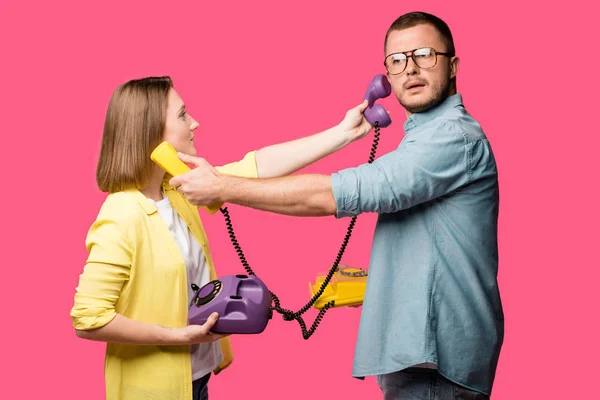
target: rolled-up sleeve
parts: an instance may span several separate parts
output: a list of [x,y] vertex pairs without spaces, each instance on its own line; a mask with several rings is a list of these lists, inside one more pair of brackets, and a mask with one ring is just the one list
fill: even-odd
[[397,149],[383,156],[372,163],[342,170],[331,175],[333,193],[337,206],[336,218],[352,216],[367,212],[390,213],[405,209],[450,193],[469,181],[468,148],[465,138],[461,130],[450,122],[447,122],[428,132],[415,132],[405,138]]
[[73,306],[70,313],[74,327],[79,330],[86,330],[99,328],[107,324],[116,316],[115,305],[119,298],[124,284],[128,279],[133,256],[132,243],[129,238],[126,224],[123,220],[99,217],[90,228],[86,241],[86,247],[89,254],[77,287]]
[[222,166],[214,167],[221,173],[227,175],[250,178],[258,178],[258,168],[256,162],[255,151],[251,151],[246,154],[241,160],[234,162]]

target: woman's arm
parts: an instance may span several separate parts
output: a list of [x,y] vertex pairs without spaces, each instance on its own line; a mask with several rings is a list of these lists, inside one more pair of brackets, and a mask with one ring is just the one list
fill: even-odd
[[338,125],[319,133],[299,139],[264,147],[256,151],[256,162],[258,170],[258,178],[268,178],[288,175],[301,169],[345,147],[354,141],[365,136],[373,128],[362,115],[369,102],[365,101],[348,111],[343,121]]
[[186,345],[219,340],[228,335],[214,334],[209,331],[219,318],[215,312],[207,321],[204,325],[193,325],[181,328],[172,328],[135,321],[120,314],[116,314],[114,318],[107,324],[99,328],[88,330],[76,330],[77,336],[81,338],[96,341],[126,344],[147,345]]
[[204,325],[195,325],[173,329],[153,324],[132,320],[116,312],[116,304],[120,297],[123,286],[130,278],[130,270],[135,249],[134,231],[136,211],[129,209],[128,204],[112,199],[107,203],[90,229],[85,243],[89,254],[75,294],[74,303],[70,313],[77,336],[88,340],[145,345],[167,345],[190,344],[217,340],[224,336],[210,333],[210,329],[216,323],[218,316],[215,312]]

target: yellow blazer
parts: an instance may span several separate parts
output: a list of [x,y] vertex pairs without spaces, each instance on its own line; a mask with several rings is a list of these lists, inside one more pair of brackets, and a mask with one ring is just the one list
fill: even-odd
[[[85,330],[99,328],[111,321],[118,313],[138,321],[172,327],[185,327],[188,322],[187,274],[184,259],[173,237],[154,206],[140,191],[133,189],[108,195],[87,235],[86,246],[89,254],[74,297],[74,304],[70,312],[74,329]],[[175,400],[192,399],[192,384],[190,351],[189,346],[160,346],[107,343],[105,365],[106,398],[110,400],[147,399]],[[196,207],[192,205],[172,187],[168,186],[168,174],[163,183],[163,189],[173,207],[186,223],[203,250],[210,272],[211,281],[217,277],[205,232]],[[247,177],[257,177],[258,173],[255,158],[255,152],[250,152],[240,161],[217,168],[221,173]],[[232,363],[233,357],[229,338],[220,339],[224,360],[213,373],[217,374]]]

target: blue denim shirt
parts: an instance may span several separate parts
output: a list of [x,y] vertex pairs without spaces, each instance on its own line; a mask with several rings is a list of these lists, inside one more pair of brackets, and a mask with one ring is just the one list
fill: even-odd
[[367,287],[363,305],[353,368],[353,377],[360,377],[390,373],[421,363],[435,363],[440,373],[449,379],[468,388],[490,394],[504,334],[504,317],[497,282],[498,257],[497,232],[499,193],[496,164],[490,144],[480,126],[464,109],[461,94],[455,94],[426,112],[413,114],[404,124],[405,135],[398,148],[369,164],[343,170],[331,175],[338,218],[370,212],[379,213],[372,246]]

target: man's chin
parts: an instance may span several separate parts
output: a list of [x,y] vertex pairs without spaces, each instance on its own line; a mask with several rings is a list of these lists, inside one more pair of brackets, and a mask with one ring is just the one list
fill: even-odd
[[406,100],[401,100],[400,103],[405,109],[407,111],[412,114],[416,113],[423,112],[436,105],[438,101],[435,99],[430,98],[426,99],[413,98]]
[[408,112],[412,114],[422,112],[429,108],[429,103],[421,102],[411,102],[405,103],[401,102],[401,104],[405,109]]

